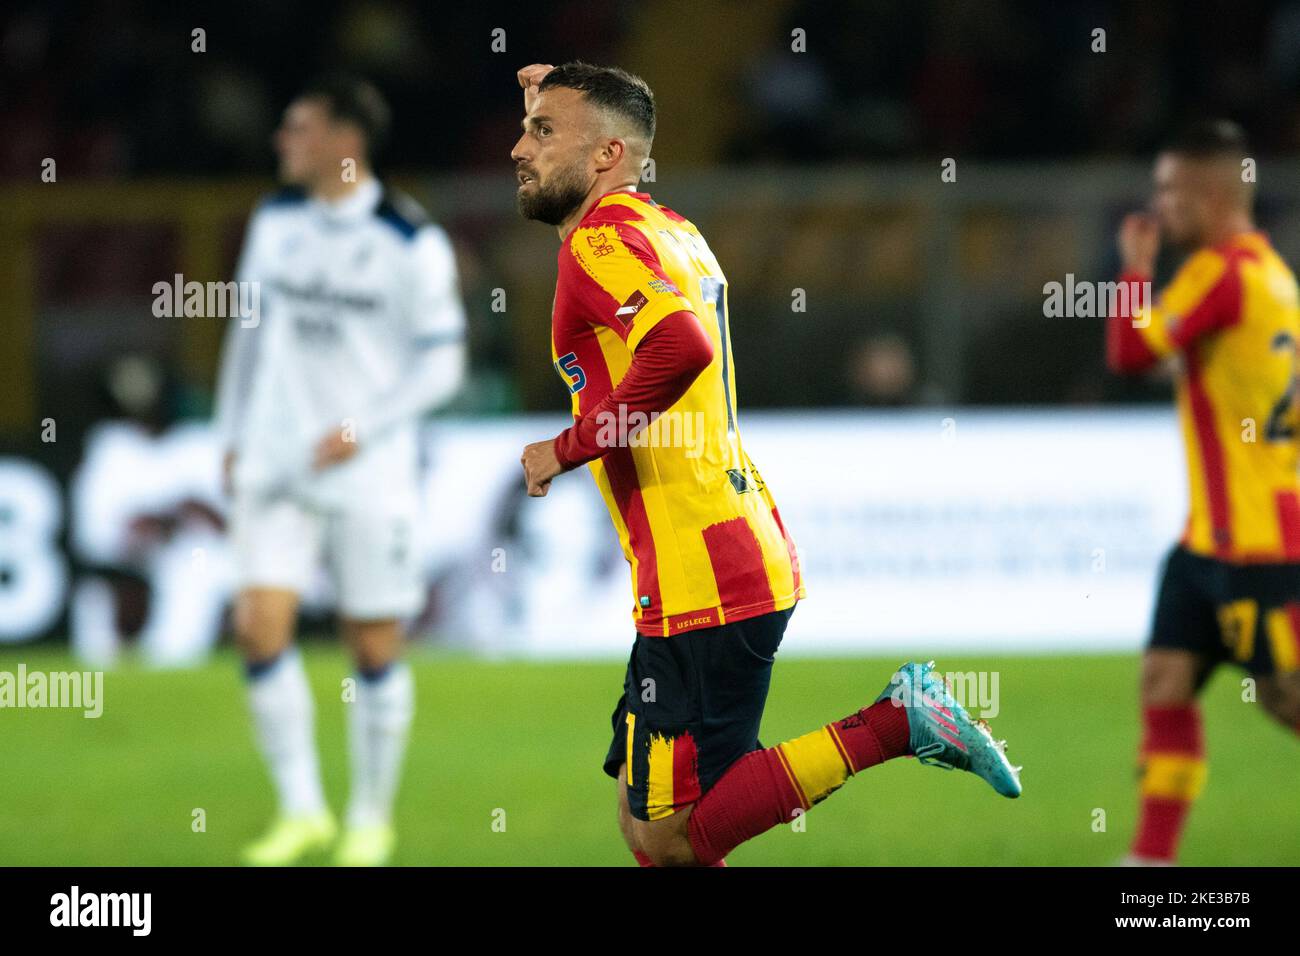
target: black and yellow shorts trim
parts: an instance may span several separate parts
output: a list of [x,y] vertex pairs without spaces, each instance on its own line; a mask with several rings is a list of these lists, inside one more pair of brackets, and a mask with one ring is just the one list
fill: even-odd
[[1283,673],[1300,669],[1300,564],[1232,564],[1193,553],[1181,545],[1172,549],[1165,560],[1148,648],[1184,649],[1205,656],[1213,664],[1233,661],[1254,674]]
[[659,820],[698,800],[738,758],[763,746],[757,739],[775,655],[794,607],[735,622],[667,637],[636,636],[625,678],[624,689],[612,716],[613,739],[604,763],[604,772],[617,779],[620,766],[627,762],[627,792],[631,813],[640,820]]

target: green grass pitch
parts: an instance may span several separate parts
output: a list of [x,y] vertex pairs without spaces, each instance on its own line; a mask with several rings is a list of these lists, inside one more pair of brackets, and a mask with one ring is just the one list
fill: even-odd
[[[1000,799],[978,778],[898,760],[865,772],[807,815],[802,831],[781,827],[734,851],[728,862],[743,865],[1107,865],[1123,856],[1134,825],[1135,657],[939,658],[940,671],[997,670],[1001,712],[992,722],[996,736],[1009,738],[1012,761],[1024,764],[1022,799]],[[64,710],[0,709],[0,865],[226,865],[268,821],[273,805],[268,780],[254,749],[238,663],[227,651],[201,670],[162,674],[129,667],[105,675],[103,716],[95,720]],[[396,863],[411,865],[632,865],[616,831],[614,784],[598,769],[610,736],[609,715],[623,679],[620,663],[495,663],[428,655],[415,657],[419,704],[397,816],[399,843]],[[1240,672],[1221,669],[1203,697],[1210,770],[1206,792],[1192,813],[1181,862],[1190,865],[1300,865],[1300,739],[1266,719],[1257,704],[1241,701]],[[769,745],[811,730],[870,701],[899,659],[778,659],[762,732]],[[306,656],[317,699],[317,730],[328,797],[340,812],[348,787],[341,683],[350,671],[338,648],[323,642],[307,645]],[[0,670],[70,670],[78,667],[57,650],[0,650]],[[193,831],[194,810],[203,810],[207,828]]]

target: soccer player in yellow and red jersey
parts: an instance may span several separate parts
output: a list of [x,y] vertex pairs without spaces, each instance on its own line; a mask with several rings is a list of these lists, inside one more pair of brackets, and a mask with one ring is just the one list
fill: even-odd
[[[1156,158],[1153,211],[1125,217],[1118,241],[1130,301],[1107,319],[1107,364],[1118,373],[1139,372],[1177,355],[1176,396],[1186,450],[1190,509],[1183,537],[1166,558],[1141,680],[1143,736],[1140,752],[1140,820],[1128,863],[1173,863],[1188,810],[1205,783],[1206,768],[1196,696],[1216,664],[1231,660],[1253,674],[1265,711],[1300,732],[1300,437],[1296,396],[1300,309],[1295,276],[1252,222],[1253,166],[1240,128],[1219,120],[1192,126]],[[1190,253],[1175,276],[1151,303],[1141,290],[1151,281],[1161,237]]]
[[574,63],[525,67],[517,76],[526,96],[523,133],[513,150],[521,214],[556,227],[562,240],[552,322],[552,360],[572,399],[573,425],[558,436],[528,445],[521,458],[530,495],[543,497],[556,475],[588,463],[631,565],[636,636],[603,769],[620,781],[620,826],[641,865],[719,865],[731,848],[814,805],[860,771],[891,757],[915,754],[924,762],[973,771],[1006,796],[1019,795],[1019,779],[997,743],[957,704],[930,665],[904,664],[874,704],[778,747],[763,749],[757,737],[775,654],[797,600],[804,596],[797,554],[768,489],[744,450],[738,430],[725,275],[696,226],[636,189],[656,129],[653,96],[644,81],[621,70]]

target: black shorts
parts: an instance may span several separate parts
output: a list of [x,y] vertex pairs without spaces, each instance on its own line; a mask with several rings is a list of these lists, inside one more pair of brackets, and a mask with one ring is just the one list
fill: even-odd
[[761,747],[758,734],[775,655],[794,607],[735,622],[667,637],[636,636],[625,678],[624,689],[612,716],[613,739],[604,763],[605,772],[616,779],[621,765],[628,764],[627,793],[632,815],[641,820],[661,819],[698,800],[738,758]]
[[1205,656],[1208,666],[1223,662],[1235,662],[1254,674],[1272,674],[1300,669],[1300,563],[1237,565],[1192,553],[1180,545],[1172,549],[1165,560],[1148,648],[1184,649]]

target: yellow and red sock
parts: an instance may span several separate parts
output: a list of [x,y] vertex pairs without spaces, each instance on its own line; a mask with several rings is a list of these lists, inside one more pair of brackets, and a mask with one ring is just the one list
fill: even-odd
[[1139,758],[1141,803],[1138,827],[1132,847],[1132,855],[1146,859],[1173,862],[1191,805],[1203,789],[1206,776],[1202,730],[1198,708],[1194,705],[1172,707],[1148,707],[1143,710],[1144,733]]
[[841,786],[850,776],[884,760],[908,754],[908,728],[905,710],[887,699],[808,734],[767,749],[749,753],[734,763],[694,806],[687,831],[698,862],[713,865],[741,843],[777,825],[790,822],[797,809],[807,810]]

